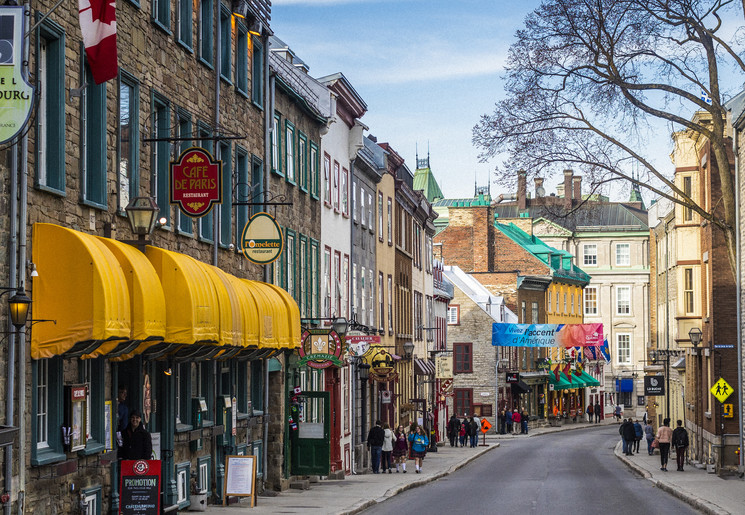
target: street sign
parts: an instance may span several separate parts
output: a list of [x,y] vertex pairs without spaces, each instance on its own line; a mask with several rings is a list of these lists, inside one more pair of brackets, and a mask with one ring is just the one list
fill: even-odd
[[734,417],[733,410],[733,404],[723,404],[723,414],[724,418],[732,418]]
[[710,391],[719,401],[723,403],[733,392],[733,388],[721,377],[712,387]]
[[492,426],[490,422],[487,419],[483,418],[481,420],[481,432],[485,434]]

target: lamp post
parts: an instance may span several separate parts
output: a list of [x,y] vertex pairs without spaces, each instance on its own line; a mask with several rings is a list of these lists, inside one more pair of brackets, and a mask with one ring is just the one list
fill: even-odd
[[4,290],[0,293],[0,297],[10,292],[15,292],[15,294],[10,297],[8,301],[9,314],[11,322],[16,329],[19,330],[26,325],[29,310],[32,300],[27,296],[23,287],[0,287],[0,290]]
[[403,344],[404,356],[407,360],[411,359],[413,354],[414,349],[414,345],[412,341],[407,341],[407,342]]
[[700,403],[699,388],[699,371],[701,363],[698,353],[698,346],[701,342],[702,338],[702,333],[701,329],[697,327],[694,327],[689,330],[689,337],[694,349],[694,353],[696,356],[696,364],[694,384],[694,398],[696,401],[696,408],[697,442],[697,451],[699,462],[701,462],[703,458],[702,448],[703,444],[702,439],[702,422],[700,423],[699,419],[702,408],[699,404]]
[[125,208],[126,213],[133,233],[137,235],[136,244],[141,251],[145,253],[146,236],[150,235],[154,229],[156,220],[155,215],[159,212],[159,208],[153,197],[134,197]]

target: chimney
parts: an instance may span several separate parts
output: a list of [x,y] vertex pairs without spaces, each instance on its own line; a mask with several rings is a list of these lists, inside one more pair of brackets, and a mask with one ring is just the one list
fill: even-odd
[[543,185],[544,179],[542,178],[536,177],[535,179],[534,177],[535,189],[535,197],[538,198],[543,197],[545,194],[545,189],[544,191]]
[[573,172],[570,168],[569,170],[564,170],[564,204],[567,209],[571,209],[572,205],[572,194]]
[[582,176],[576,176],[574,177],[573,178],[573,188],[574,186],[573,194],[573,198],[576,200],[581,200],[582,196],[581,189]]
[[519,170],[518,173],[517,199],[518,205],[518,210],[526,210],[526,175],[527,175],[525,170]]

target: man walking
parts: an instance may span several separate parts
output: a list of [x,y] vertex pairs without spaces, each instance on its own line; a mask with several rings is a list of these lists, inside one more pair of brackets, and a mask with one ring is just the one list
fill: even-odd
[[600,424],[601,414],[601,406],[599,402],[600,401],[597,401],[594,407],[595,422]]
[[457,442],[461,424],[460,420],[453,414],[450,419],[448,423],[448,435],[450,442],[451,447],[457,447]]
[[629,456],[633,455],[633,446],[635,438],[635,431],[632,419],[624,419],[624,421],[619,428],[623,441],[624,453]]
[[687,432],[683,426],[683,422],[681,420],[677,420],[677,428],[673,431],[671,440],[672,446],[676,449],[677,471],[684,471],[684,465],[687,448],[689,444],[688,436]]
[[373,474],[380,474],[379,470],[381,461],[383,442],[384,444],[385,433],[381,425],[381,421],[377,420],[374,427],[370,429],[367,440],[367,445],[371,453],[371,463]]

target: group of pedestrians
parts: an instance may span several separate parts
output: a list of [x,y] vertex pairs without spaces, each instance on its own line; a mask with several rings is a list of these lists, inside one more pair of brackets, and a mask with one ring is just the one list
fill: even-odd
[[621,435],[623,444],[623,451],[625,455],[632,455],[639,452],[640,442],[644,435],[644,430],[638,420],[633,420],[629,417],[628,419],[624,419],[619,428],[619,434]]
[[404,431],[404,426],[400,425],[394,432],[387,423],[383,424],[378,420],[368,433],[367,445],[371,453],[371,466],[373,474],[380,474],[382,464],[382,473],[392,473],[394,465],[397,473],[401,472],[406,473],[406,462],[409,456],[414,459],[416,473],[420,473],[422,469],[422,461],[426,455],[429,439],[421,425],[412,425],[408,434]]
[[677,420],[677,426],[675,430],[670,429],[670,418],[665,418],[662,425],[655,434],[653,426],[645,418],[643,428],[638,420],[624,419],[619,428],[619,433],[622,439],[624,454],[630,456],[639,453],[640,439],[645,438],[647,442],[647,451],[650,456],[654,454],[654,449],[659,448],[661,464],[660,471],[666,471],[671,447],[676,451],[677,471],[684,471],[685,458],[689,444],[689,438],[681,420]]
[[528,434],[528,426],[529,416],[525,408],[521,411],[515,408],[511,411],[508,409],[500,411],[499,418],[499,434],[519,434]]
[[602,408],[599,402],[597,402],[593,405],[592,403],[588,404],[586,411],[588,418],[588,423],[593,423],[593,416],[595,423],[600,423],[602,412]]
[[481,426],[481,419],[475,414],[469,418],[465,413],[461,421],[454,413],[448,422],[447,431],[448,438],[452,447],[458,447],[458,443],[462,447],[476,448],[478,444],[478,436]]

